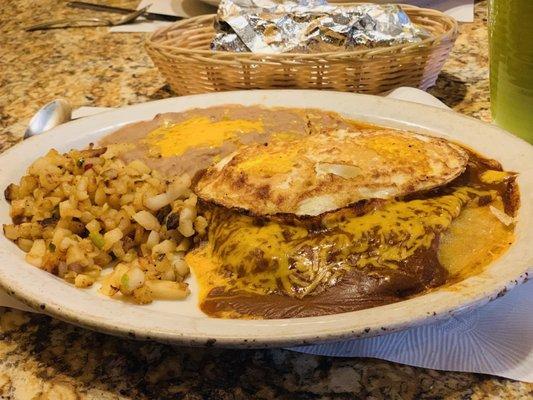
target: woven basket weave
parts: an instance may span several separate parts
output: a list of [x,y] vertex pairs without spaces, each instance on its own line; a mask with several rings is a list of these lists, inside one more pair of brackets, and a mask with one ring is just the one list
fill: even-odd
[[305,54],[296,53],[286,54],[263,54],[211,51],[209,47],[214,34],[213,24],[215,15],[205,15],[180,21],[153,33],[146,42],[146,50],[177,95],[181,95],[232,90],[285,88],[324,89],[375,94],[390,90],[400,86],[408,86],[426,89],[434,84],[458,34],[458,25],[454,19],[438,11],[410,6],[401,6],[413,22],[423,27],[431,33],[431,37],[418,43],[352,51]]

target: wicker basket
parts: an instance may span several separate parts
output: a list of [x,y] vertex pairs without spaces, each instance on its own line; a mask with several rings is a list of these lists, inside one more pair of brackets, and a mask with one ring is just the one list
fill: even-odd
[[419,43],[353,51],[304,54],[263,54],[211,51],[209,47],[214,34],[213,22],[215,15],[206,15],[180,21],[153,33],[146,42],[147,51],[176,94],[181,95],[230,90],[283,88],[324,89],[375,94],[390,90],[400,86],[408,86],[426,89],[434,84],[458,34],[458,25],[454,19],[438,11],[410,6],[402,6],[413,22],[423,27],[431,33],[431,37]]

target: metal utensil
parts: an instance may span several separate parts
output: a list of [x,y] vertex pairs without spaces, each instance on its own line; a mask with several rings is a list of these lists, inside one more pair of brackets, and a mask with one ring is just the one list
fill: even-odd
[[72,119],[72,107],[68,101],[61,99],[57,99],[45,105],[32,117],[24,134],[23,139],[38,135]]
[[[97,4],[80,1],[72,1],[67,3],[67,6],[74,8],[83,9],[106,12],[122,14],[128,14],[136,12],[136,9],[131,9],[100,4]],[[149,20],[174,21],[178,20],[183,19],[183,17],[171,15],[162,14],[158,13],[147,12],[143,14],[143,17]]]
[[61,19],[37,24],[26,28],[26,31],[30,31],[65,28],[76,27],[87,27],[110,26],[115,26],[124,25],[134,21],[135,20],[146,12],[150,6],[149,4],[148,6],[134,12],[123,17],[117,21],[112,21],[108,19],[100,18],[87,18]]

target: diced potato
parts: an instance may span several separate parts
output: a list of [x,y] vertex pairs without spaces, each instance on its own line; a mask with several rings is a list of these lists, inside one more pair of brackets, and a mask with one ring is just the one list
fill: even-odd
[[120,280],[120,291],[124,294],[130,294],[136,289],[143,285],[145,280],[144,272],[140,268],[136,267],[131,267],[127,272],[123,274]]
[[152,171],[151,170],[145,163],[139,160],[135,160],[129,164],[128,165],[129,168],[134,170],[140,174],[148,174]]
[[88,265],[87,260],[84,253],[78,245],[72,245],[68,247],[66,255],[66,262],[68,266],[75,264]]
[[25,251],[23,252],[28,252],[30,251],[32,247],[34,242],[32,240],[28,239],[21,238],[17,240],[17,244],[21,250]]
[[35,266],[40,268],[42,264],[44,256],[46,252],[46,244],[44,240],[40,239],[34,241],[29,253],[26,256],[26,261],[31,264]]
[[191,246],[191,239],[189,238],[184,238],[184,239],[180,241],[179,245],[176,247],[175,251],[178,252],[185,252],[189,250]]
[[[87,211],[83,211],[81,216],[80,219],[84,224],[87,224],[94,220],[94,216],[91,212]],[[88,208],[90,208],[89,206]]]
[[4,235],[11,240],[15,240],[21,237],[19,230],[17,225],[7,224],[3,226]]
[[161,227],[156,217],[147,211],[143,210],[136,213],[132,218],[140,225],[144,228],[149,231],[158,231]]
[[133,206],[129,205],[124,205],[123,207],[122,205],[122,210],[126,212],[127,215],[131,218],[136,212],[135,208]]
[[151,231],[148,237],[146,244],[147,248],[151,250],[153,247],[159,243],[160,237],[159,233],[155,231]]
[[168,269],[164,271],[160,274],[160,278],[161,280],[176,281],[176,273],[174,269],[172,268],[168,268]]
[[70,200],[66,200],[60,203],[59,204],[59,208],[60,216],[63,218],[71,217],[75,217],[77,218],[81,217],[82,213],[81,211],[75,208]]
[[147,304],[152,302],[153,300],[153,294],[151,290],[145,285],[142,286],[134,290],[132,294],[134,300],[139,304]]
[[108,265],[112,262],[112,257],[107,253],[103,251],[101,251],[95,255],[93,259],[95,264],[101,267],[104,267]]
[[[33,163],[18,184],[9,185],[4,194],[11,206],[10,213],[14,223],[4,225],[4,234],[25,252],[29,263],[59,276],[78,287],[89,287],[99,278],[102,268],[112,265],[113,271],[102,279],[101,293],[111,296],[119,293],[141,304],[150,303],[154,297],[176,299],[184,297],[189,292],[186,285],[176,283],[190,272],[183,260],[183,252],[187,251],[193,242],[192,237],[197,232],[205,232],[207,221],[196,214],[197,198],[190,190],[191,180],[187,175],[176,177],[170,184],[163,175],[139,160],[126,164],[115,156],[121,152],[130,149],[131,145],[113,145],[106,148],[89,147],[85,150],[73,150],[63,155],[53,149]],[[168,212],[153,215],[164,207],[168,207]],[[166,215],[170,212],[174,216],[169,224]]]
[[94,278],[84,274],[79,274],[75,277],[74,282],[75,286],[79,288],[85,288],[91,286],[94,282]]
[[172,260],[172,263],[174,267],[177,274],[182,277],[186,277],[189,273],[190,269],[184,258],[183,254],[175,254]]
[[72,237],[68,236],[63,238],[60,243],[57,247],[60,251],[65,251],[72,246],[76,245],[79,243]]
[[117,228],[114,229],[105,233],[104,236],[104,242],[103,249],[107,250],[109,249],[124,236],[121,230]]
[[171,199],[167,193],[163,193],[148,198],[144,201],[144,205],[148,208],[153,211],[156,211],[171,203],[174,199]]
[[101,226],[99,222],[95,219],[93,219],[88,223],[86,225],[86,229],[90,232],[98,232],[101,230]]
[[194,221],[194,229],[198,234],[203,235],[206,231],[208,224],[207,220],[202,216],[197,216]]
[[169,254],[173,252],[176,248],[176,244],[172,241],[167,239],[158,244],[152,248],[152,253],[155,254]]
[[168,191],[169,197],[175,199],[180,198],[184,198],[190,194],[191,179],[188,174],[184,174],[175,178],[173,182],[169,186]]
[[178,229],[181,234],[186,237],[189,237],[195,234],[194,233],[193,222],[196,216],[196,212],[190,207],[186,207],[181,210],[179,218],[179,225]]
[[97,189],[96,190],[94,197],[94,201],[96,205],[101,206],[105,204],[106,202],[106,196],[103,185],[99,185]]
[[189,289],[187,284],[182,282],[175,282],[159,280],[150,280],[145,282],[145,285],[151,290],[153,297],[157,299],[168,300],[176,300],[185,298],[189,293]]

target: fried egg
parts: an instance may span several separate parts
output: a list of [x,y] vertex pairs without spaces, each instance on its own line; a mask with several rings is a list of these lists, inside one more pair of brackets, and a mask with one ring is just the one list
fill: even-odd
[[445,184],[457,177],[465,170],[469,155],[460,147],[440,138],[390,129],[376,129],[354,130],[338,129],[330,132],[305,136],[273,136],[268,142],[244,145],[208,169],[196,184],[195,191],[202,200],[226,207],[244,210],[253,215],[264,216],[278,214],[291,214],[299,216],[315,216],[368,199],[390,199],[416,192],[425,191]]

